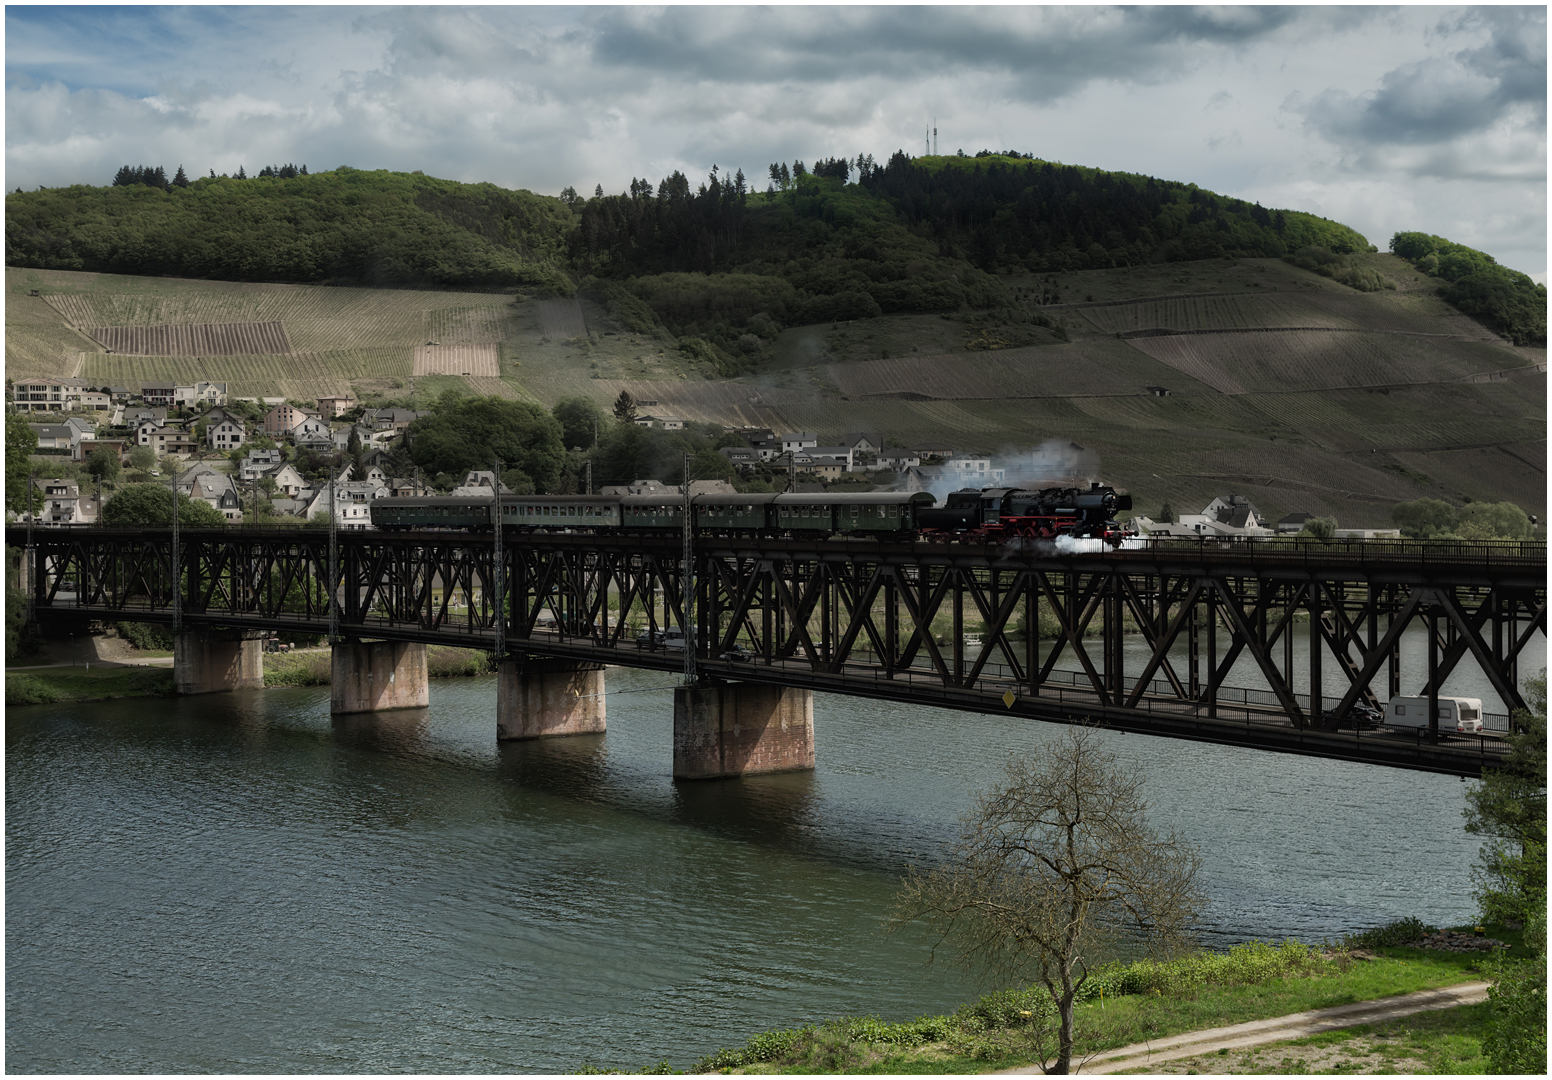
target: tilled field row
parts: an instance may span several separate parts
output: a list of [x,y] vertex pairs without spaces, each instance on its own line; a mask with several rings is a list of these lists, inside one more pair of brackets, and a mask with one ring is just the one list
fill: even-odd
[[283,322],[274,321],[257,323],[223,323],[180,325],[95,327],[86,332],[111,352],[148,356],[219,356],[283,354],[292,352]]

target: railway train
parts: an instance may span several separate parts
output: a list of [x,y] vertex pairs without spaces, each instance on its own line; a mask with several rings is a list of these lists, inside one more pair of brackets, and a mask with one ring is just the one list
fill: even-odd
[[[823,537],[846,536],[994,543],[1013,539],[1066,537],[1100,539],[1116,547],[1130,533],[1115,521],[1116,512],[1131,509],[1131,497],[1095,483],[1089,488],[990,488],[952,492],[940,507],[932,494],[879,492],[847,494],[707,494],[691,496],[692,528],[707,535]],[[504,495],[500,497],[502,531],[563,531],[654,533],[683,531],[684,498],[680,495]],[[384,497],[369,504],[372,526],[387,530],[450,529],[480,531],[492,529],[492,500],[472,496]]]

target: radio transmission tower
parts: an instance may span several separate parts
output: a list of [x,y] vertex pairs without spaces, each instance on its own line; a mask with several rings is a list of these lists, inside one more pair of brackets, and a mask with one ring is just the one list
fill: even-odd
[[935,117],[934,117],[932,131],[932,153],[935,157],[938,153],[938,136]]

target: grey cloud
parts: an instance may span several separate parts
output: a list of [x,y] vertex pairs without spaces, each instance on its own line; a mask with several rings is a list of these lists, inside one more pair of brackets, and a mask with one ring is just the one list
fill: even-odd
[[736,9],[674,8],[657,11],[600,9],[587,18],[595,60],[645,72],[738,83],[847,78],[872,74],[899,79],[954,72],[1015,74],[1026,99],[1052,100],[1071,94],[1094,80],[1149,81],[1162,73],[1180,71],[1183,50],[1198,44],[1239,44],[1272,34],[1293,20],[1315,18],[1307,9],[1085,8],[817,8]]
[[1490,25],[1489,43],[1438,59],[1404,65],[1384,74],[1377,90],[1355,95],[1331,88],[1295,107],[1313,130],[1339,143],[1355,146],[1372,144],[1421,145],[1446,142],[1497,123],[1527,104],[1544,130],[1546,115],[1546,22],[1544,9],[1494,9],[1441,30],[1453,33],[1470,32],[1483,25]]

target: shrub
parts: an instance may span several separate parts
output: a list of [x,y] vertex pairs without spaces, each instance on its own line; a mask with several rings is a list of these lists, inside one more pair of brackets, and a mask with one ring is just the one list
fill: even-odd
[[145,650],[168,650],[173,648],[173,636],[171,630],[166,627],[154,624],[135,622],[120,622],[114,625],[120,637],[135,648]]
[[1407,917],[1343,938],[1343,945],[1349,948],[1366,948],[1405,946],[1435,930],[1414,917]]

